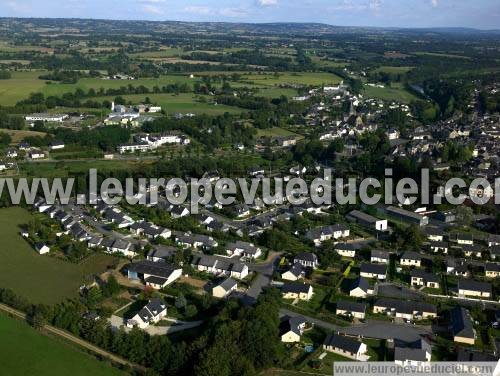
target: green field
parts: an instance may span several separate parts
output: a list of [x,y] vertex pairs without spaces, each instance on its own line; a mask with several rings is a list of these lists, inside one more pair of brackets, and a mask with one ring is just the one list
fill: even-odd
[[401,73],[405,73],[413,69],[415,67],[405,66],[382,66],[376,69],[375,68],[375,72],[382,72],[396,74]]
[[113,263],[114,257],[102,254],[92,255],[80,264],[76,264],[56,259],[47,255],[42,256],[37,254],[34,250],[20,235],[19,226],[29,223],[32,219],[31,214],[23,208],[17,207],[0,209],[0,237],[2,241],[0,245],[0,287],[9,288],[18,294],[26,298],[31,302],[53,304],[68,298],[78,297],[78,289],[87,277],[105,271],[107,266]]
[[[50,161],[44,162],[31,162],[19,164],[21,176],[42,177],[50,178],[55,177],[66,177],[72,174],[86,174],[90,168],[95,168],[100,172],[110,172],[121,169],[127,169],[129,170],[138,167],[138,162],[117,159],[115,160],[83,160],[61,161],[54,162]],[[150,161],[144,161],[140,163],[153,163]]]
[[23,322],[9,317],[0,313],[0,350],[1,374],[12,376],[36,375],[41,376],[64,376],[68,375],[77,376],[89,375],[98,376],[124,375],[126,374],[90,356],[63,342],[43,335]]
[[409,92],[400,85],[396,84],[392,84],[392,86],[383,88],[375,87],[364,85],[364,93],[365,97],[370,98],[375,98],[390,101],[397,101],[407,103],[418,99],[416,96]]
[[[149,97],[152,102],[161,106],[169,114],[178,113],[187,113],[216,115],[223,114],[226,112],[233,113],[239,113],[246,110],[240,108],[223,105],[216,105],[212,103],[203,103],[197,100],[198,95],[187,93],[183,93],[179,94],[144,94],[122,95],[125,100],[134,103],[139,103],[144,102],[146,96]],[[106,100],[110,101],[114,99],[114,97],[99,97],[94,99],[100,101]],[[210,96],[203,96],[207,102],[212,99]]]
[[97,78],[83,78],[74,84],[68,84],[56,83],[46,84],[41,91],[46,95],[60,95],[69,92],[73,92],[78,88],[87,91],[92,88],[96,90],[101,88],[108,89],[117,89],[131,85],[135,87],[142,85],[150,89],[151,89],[155,86],[161,87],[170,84],[184,84],[182,83],[192,84],[198,80],[196,78],[190,79],[188,74],[184,75],[167,75],[156,78],[143,78],[132,80],[112,80]]
[[[97,78],[83,78],[74,84],[66,84],[54,82],[48,83],[38,78],[45,71],[14,71],[11,79],[3,80],[0,86],[0,105],[13,105],[20,100],[25,99],[33,92],[41,92],[46,96],[59,96],[65,93],[72,92],[79,88],[87,92],[90,88],[97,90],[102,89],[117,89],[131,85],[135,87],[142,85],[150,89],[156,86],[160,87],[170,84],[187,84],[192,85],[196,82],[201,82],[201,75],[228,74],[228,72],[204,72],[196,73],[194,78],[190,78],[188,74],[165,75],[158,78],[143,78],[135,80],[108,80]],[[273,98],[283,95],[292,96],[296,95],[296,89],[277,87],[281,84],[316,86],[338,84],[342,79],[334,74],[326,73],[281,73],[277,76],[270,74],[257,74],[241,72],[243,82],[231,82],[232,86],[237,87],[246,86],[260,89],[258,95]],[[170,94],[161,94],[129,95],[125,96],[128,100],[137,101],[143,101],[145,96],[149,96],[162,106],[169,107],[171,112],[186,112],[216,114],[227,112],[238,113],[240,109],[227,106],[218,107],[204,103],[199,103],[193,100],[195,94],[185,93],[177,96]],[[112,99],[112,97],[107,98],[101,97],[100,99]]]
[[338,84],[342,79],[336,75],[328,73],[314,73],[316,72],[298,73],[282,72],[277,76],[270,74],[246,74],[241,78],[247,81],[252,81],[254,85],[263,86],[273,86],[281,84],[289,84],[306,85],[317,86]]
[[272,127],[274,128],[262,129],[258,129],[257,132],[257,137],[274,137],[293,136],[298,136],[297,134],[282,128],[276,127]]
[[13,71],[11,79],[3,80],[0,83],[0,105],[13,105],[20,100],[27,98],[30,93],[40,91],[46,86],[45,81],[38,79],[38,76],[43,73],[39,71],[30,71],[26,72],[22,71]]
[[292,97],[297,96],[298,92],[294,89],[282,88],[275,87],[277,88],[271,87],[273,88],[265,88],[259,89],[258,94],[257,92],[256,96],[260,96],[268,98],[280,98],[278,97],[283,96]]

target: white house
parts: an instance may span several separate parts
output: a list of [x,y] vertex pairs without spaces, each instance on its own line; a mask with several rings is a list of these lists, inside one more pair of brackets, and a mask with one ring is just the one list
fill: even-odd
[[367,345],[363,343],[347,337],[336,334],[327,336],[323,344],[323,349],[354,360],[361,361],[366,361],[370,358],[367,354]]
[[312,298],[313,292],[313,286],[304,283],[290,282],[286,282],[282,287],[282,295],[284,299],[296,299],[308,301]]
[[166,317],[167,313],[167,309],[166,304],[159,299],[153,299],[145,306],[133,317],[127,321],[127,327],[131,328],[136,327],[143,329],[147,327],[151,324],[159,322],[162,318]]
[[236,290],[237,288],[237,282],[231,278],[226,278],[223,282],[216,286],[212,288],[212,295],[215,297],[220,298],[224,298],[228,296],[231,292]]
[[305,318],[301,316],[290,317],[285,315],[281,320],[279,330],[281,341],[285,343],[294,343],[299,342],[304,331],[307,323]]
[[45,254],[50,252],[50,248],[46,245],[43,243],[37,243],[35,246],[36,251],[41,255]]

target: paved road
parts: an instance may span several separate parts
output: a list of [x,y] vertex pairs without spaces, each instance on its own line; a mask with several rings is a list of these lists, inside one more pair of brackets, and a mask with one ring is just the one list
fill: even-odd
[[[145,368],[115,355],[100,348],[69,333],[58,328],[54,327],[50,325],[45,325],[44,328],[47,331],[58,336],[62,337],[67,340],[76,344],[90,351],[103,357],[110,359],[111,361],[143,371],[145,370]],[[26,319],[26,314],[0,303],[0,310],[6,312],[24,320]]]
[[291,317],[301,316],[316,326],[320,327],[329,331],[337,331],[349,335],[357,336],[380,339],[399,339],[406,342],[410,342],[418,340],[422,334],[432,335],[432,331],[431,327],[425,326],[416,326],[408,324],[400,324],[384,321],[368,320],[367,323],[361,324],[355,324],[349,327],[343,327],[315,318],[282,308],[279,312],[281,316],[287,315]]
[[248,264],[249,270],[257,273],[257,276],[250,287],[242,298],[243,304],[250,305],[254,303],[262,291],[263,288],[269,286],[272,280],[273,273],[278,264],[280,259],[281,253],[276,253],[273,258],[269,261],[265,263],[253,264]]
[[406,342],[413,342],[419,339],[421,335],[432,335],[432,331],[430,327],[418,326],[407,324],[398,324],[389,322],[369,320],[366,324],[361,324],[346,328],[343,328],[338,331],[345,334],[378,339],[399,339]]
[[316,326],[320,327],[327,330],[334,331],[340,330],[342,327],[339,326],[319,319],[308,316],[303,315],[299,313],[283,308],[279,310],[280,317],[283,316],[297,317],[298,316],[304,317],[308,322],[312,323]]

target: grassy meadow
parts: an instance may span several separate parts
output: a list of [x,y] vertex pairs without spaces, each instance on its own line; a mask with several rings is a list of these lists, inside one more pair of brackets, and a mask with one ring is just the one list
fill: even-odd
[[77,376],[91,375],[96,376],[117,376],[126,374],[107,364],[96,359],[72,346],[57,339],[46,336],[37,331],[24,322],[11,318],[4,314],[0,314],[0,352],[0,362],[2,369],[0,373],[11,376],[35,375],[40,376],[64,376],[68,375]]
[[370,98],[375,98],[390,101],[397,101],[405,103],[408,103],[414,100],[419,99],[417,97],[405,89],[401,85],[393,84],[389,87],[387,86],[383,88],[375,87],[364,85],[364,96]]
[[32,219],[32,215],[26,210],[20,207],[0,208],[0,237],[2,241],[0,245],[0,287],[9,288],[16,293],[32,302],[51,304],[57,303],[67,298],[77,297],[79,286],[91,275],[105,271],[107,266],[113,263],[114,257],[102,254],[94,254],[79,264],[56,259],[47,255],[41,256],[20,236],[19,226],[29,223]]

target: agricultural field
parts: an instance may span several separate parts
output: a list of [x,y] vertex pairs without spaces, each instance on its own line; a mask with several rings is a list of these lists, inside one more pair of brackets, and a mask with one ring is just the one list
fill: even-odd
[[341,78],[331,73],[315,72],[294,73],[288,72],[282,72],[277,75],[271,74],[260,75],[258,74],[246,74],[241,78],[246,81],[251,81],[254,85],[261,86],[273,86],[283,84],[311,86],[332,85],[340,83]]
[[282,128],[276,127],[272,127],[274,128],[262,129],[258,129],[257,132],[257,136],[260,137],[270,137],[289,136],[299,136],[295,133]]
[[0,245],[0,287],[10,288],[16,293],[34,303],[55,304],[67,298],[75,298],[78,294],[78,289],[88,276],[105,271],[108,265],[112,265],[115,258],[111,256],[100,254],[93,255],[79,264],[72,263],[56,259],[49,256],[40,256],[32,248],[19,234],[20,226],[29,223],[32,219],[31,213],[20,207],[0,208],[0,237],[3,241]]
[[[169,114],[178,113],[187,113],[217,115],[224,114],[225,112],[232,113],[239,113],[246,110],[240,108],[224,105],[217,105],[207,102],[213,98],[206,96],[202,96],[189,93],[182,93],[178,94],[143,94],[121,95],[125,100],[134,103],[140,103],[145,101],[145,97],[149,97],[152,102],[161,106]],[[107,100],[112,101],[115,97],[99,97],[94,100],[101,101]],[[199,101],[199,98],[204,98],[206,102]]]
[[13,376],[35,375],[40,376],[64,376],[68,375],[77,376],[91,375],[98,376],[111,376],[126,375],[124,373],[59,340],[41,334],[24,322],[9,317],[0,313],[0,335],[2,339],[0,343],[0,352],[2,356],[2,374]]
[[33,136],[43,137],[47,134],[43,132],[32,131],[26,130],[19,130],[1,129],[0,133],[7,133],[12,139],[11,144],[15,145],[22,141],[24,138],[29,137],[35,137]]
[[366,84],[364,87],[364,96],[370,98],[375,98],[390,101],[399,101],[404,103],[408,103],[412,101],[417,99],[417,97],[405,89],[400,85],[396,84],[392,84],[392,86],[383,88],[367,86]]
[[11,73],[13,78],[0,81],[0,105],[7,105],[5,106],[15,105],[20,100],[27,98],[31,92],[35,92],[42,91],[46,85],[44,80],[38,79],[38,76],[44,72],[41,71],[15,71]]
[[74,84],[53,83],[45,85],[41,91],[47,96],[52,95],[60,95],[69,92],[73,92],[78,88],[87,91],[92,88],[96,90],[96,91],[101,88],[106,89],[117,89],[131,85],[135,87],[141,86],[141,85],[151,89],[155,86],[161,87],[170,84],[193,84],[197,79],[190,79],[188,75],[165,75],[158,78],[141,78],[134,80],[112,80],[97,78],[83,78]]
[[[56,162],[50,161],[30,162],[19,164],[21,175],[29,177],[41,177],[41,176],[49,178],[56,177],[66,177],[72,174],[83,174],[87,173],[89,169],[94,168],[101,172],[108,172],[115,171],[119,169],[125,169],[132,170],[138,166],[138,163],[134,161],[117,159],[115,160],[88,160],[60,161]],[[152,163],[152,161],[143,161],[140,163]]]
[[378,68],[373,72],[382,72],[392,74],[401,74],[406,73],[413,69],[415,67],[405,66],[382,66]]
[[[57,96],[80,89],[87,91],[91,88],[97,90],[102,89],[117,89],[131,85],[135,87],[142,85],[150,89],[156,86],[160,87],[170,84],[187,84],[191,86],[196,82],[202,82],[201,77],[205,75],[225,74],[229,76],[228,72],[211,72],[195,73],[195,78],[190,78],[188,74],[182,74],[164,75],[158,78],[142,78],[135,80],[108,80],[97,78],[83,78],[74,84],[69,84],[45,81],[37,78],[46,71],[13,71],[11,79],[2,80],[0,87],[0,105],[11,106],[35,92],[40,92],[47,96]],[[279,85],[291,85],[314,86],[338,84],[342,79],[334,74],[326,73],[282,73],[278,75],[270,74],[250,74],[241,72],[242,76],[242,82],[235,82],[229,81],[233,87],[251,87],[259,89],[258,95],[271,98],[279,97],[283,95],[291,97],[297,94],[296,90],[291,88],[280,88]],[[177,96],[170,94],[150,94],[148,95],[141,95],[139,101],[143,101],[145,96],[152,98],[156,97],[156,103],[166,107],[170,107],[172,112],[186,112],[214,114],[221,114],[225,112],[236,113],[242,110],[230,107],[216,108],[212,105],[197,102],[193,99],[195,94],[181,94]],[[128,100],[134,100],[139,97],[132,95],[127,95]],[[96,98],[102,100],[111,98]]]

